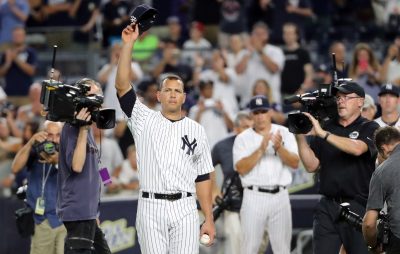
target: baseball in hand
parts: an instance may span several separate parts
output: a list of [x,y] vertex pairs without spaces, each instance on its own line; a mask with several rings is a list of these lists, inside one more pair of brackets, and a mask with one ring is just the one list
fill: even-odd
[[203,234],[200,239],[200,243],[204,245],[208,245],[210,243],[210,239],[209,235],[205,234]]

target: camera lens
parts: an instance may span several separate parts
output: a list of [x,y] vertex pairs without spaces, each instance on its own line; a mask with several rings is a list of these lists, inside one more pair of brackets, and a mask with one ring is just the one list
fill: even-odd
[[313,125],[307,116],[301,113],[292,113],[288,115],[288,120],[289,130],[291,133],[298,134],[305,134],[312,130]]

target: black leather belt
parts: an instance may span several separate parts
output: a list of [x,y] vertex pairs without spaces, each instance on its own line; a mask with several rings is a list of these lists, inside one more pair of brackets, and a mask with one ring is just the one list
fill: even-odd
[[[153,193],[153,197],[156,199],[163,199],[171,201],[179,200],[179,199],[183,198],[183,197],[182,193],[168,194]],[[151,196],[149,192],[142,192],[142,198],[150,198],[150,196]],[[188,192],[186,196],[188,197],[192,196],[192,194]]]
[[282,187],[282,189],[286,189],[286,187],[284,186],[275,186],[275,187],[271,189],[257,188],[253,188],[253,186],[249,186],[245,188],[252,190],[253,190],[253,189],[257,191],[267,193],[274,194],[279,192]]

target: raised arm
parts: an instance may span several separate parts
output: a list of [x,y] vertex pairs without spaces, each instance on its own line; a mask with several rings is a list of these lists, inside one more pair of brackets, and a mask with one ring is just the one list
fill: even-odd
[[121,36],[122,40],[122,47],[118,65],[116,78],[115,85],[116,90],[119,97],[123,96],[127,92],[131,89],[130,75],[131,73],[131,54],[134,43],[138,37],[139,33],[139,29],[137,24],[135,25],[128,25],[123,31]]
[[40,143],[46,140],[47,136],[46,132],[42,131],[37,133],[33,135],[29,141],[20,149],[14,158],[14,159],[11,166],[12,172],[15,174],[19,172],[26,164],[28,161],[29,156],[34,143]]

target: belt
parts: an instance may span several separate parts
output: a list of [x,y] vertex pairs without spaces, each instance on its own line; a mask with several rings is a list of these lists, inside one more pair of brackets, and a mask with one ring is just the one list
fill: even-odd
[[[167,194],[154,193],[152,194],[155,199],[164,199],[169,201],[173,201],[178,200],[184,197],[182,194],[183,193]],[[149,192],[142,192],[142,198],[150,198],[150,196],[151,196]],[[186,197],[188,197],[192,196],[192,194],[188,192],[187,193]]]
[[249,187],[245,187],[248,189],[257,191],[266,193],[275,194],[277,193],[282,189],[280,188],[285,189],[287,188],[284,186],[275,186],[274,188],[270,189],[266,189],[258,187],[251,186],[247,186]]

